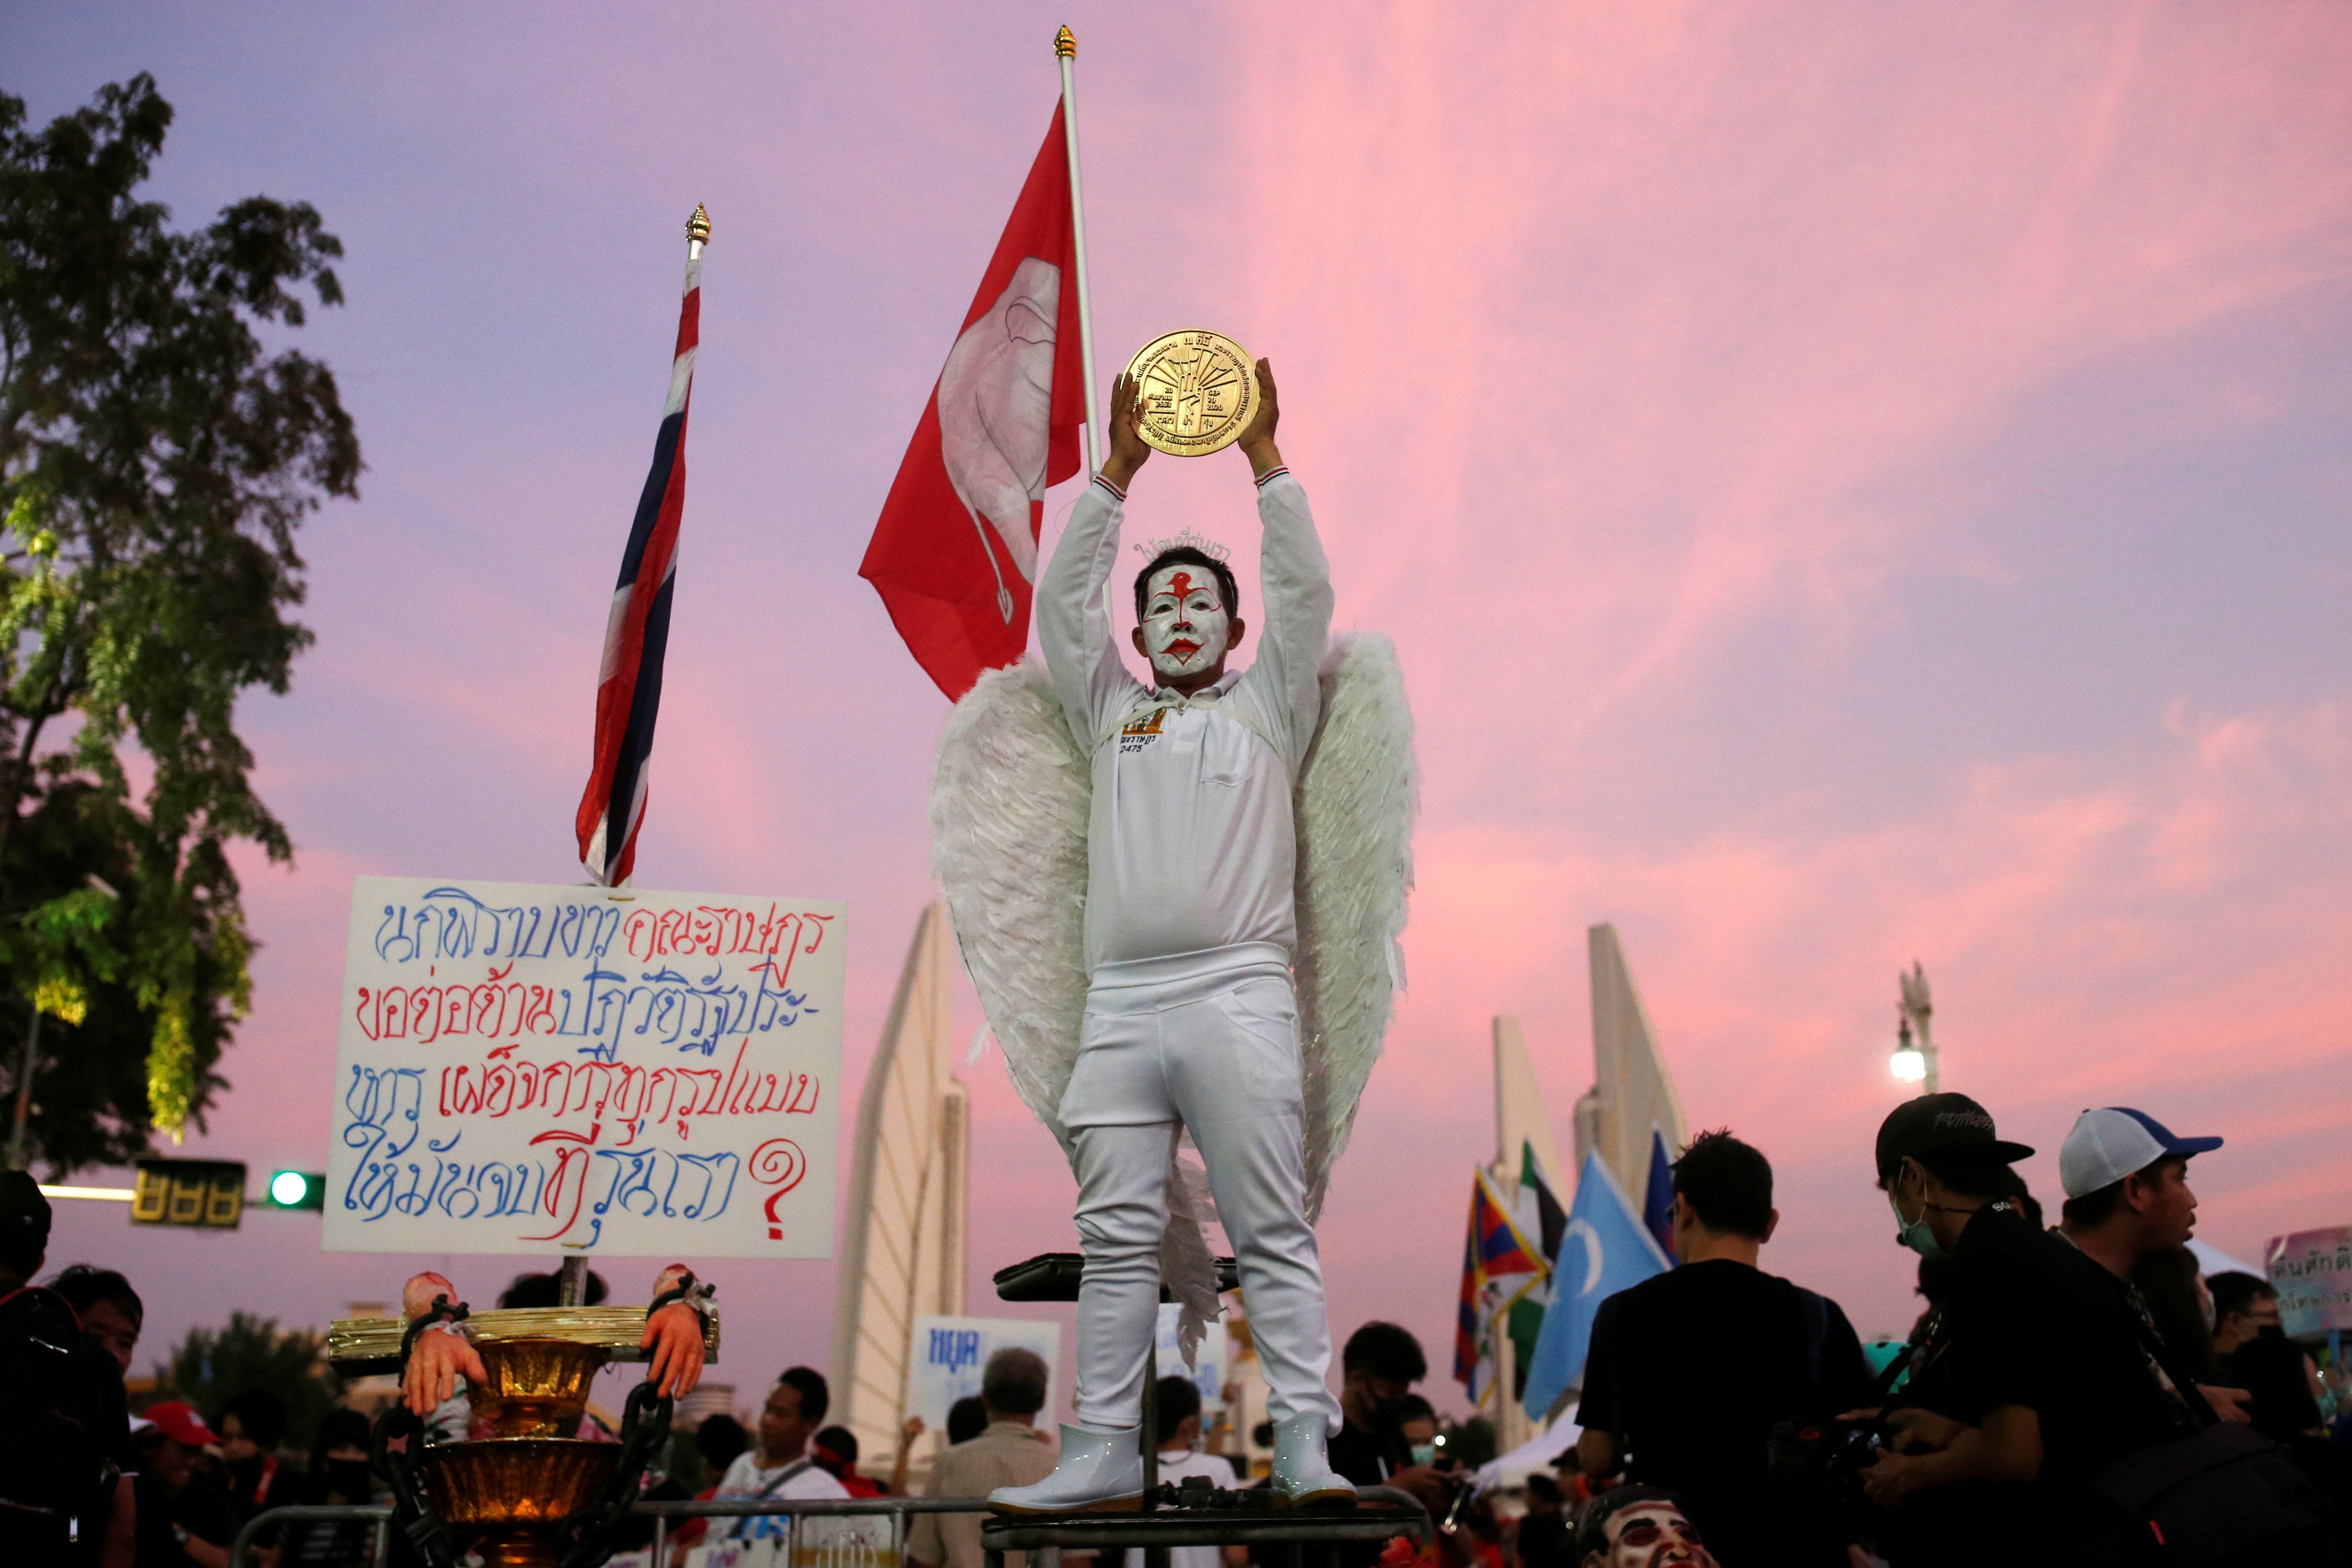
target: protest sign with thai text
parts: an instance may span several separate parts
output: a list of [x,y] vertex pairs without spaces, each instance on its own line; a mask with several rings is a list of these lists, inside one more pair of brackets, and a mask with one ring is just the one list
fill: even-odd
[[2311,1337],[2352,1328],[2352,1227],[2337,1227],[2274,1237],[2266,1251],[2265,1267],[2270,1283],[2276,1289],[2282,1323],[2290,1337]]
[[430,1253],[593,1252],[663,1258],[831,1256],[845,940],[842,905],[830,902],[557,885],[367,877],[355,882],[340,1022],[323,1244],[327,1249]]
[[1061,1325],[1055,1321],[981,1317],[919,1315],[913,1320],[907,1375],[905,1415],[920,1416],[932,1429],[944,1432],[950,1408],[960,1399],[979,1395],[987,1361],[995,1350],[1018,1345],[1038,1354],[1049,1374],[1048,1406],[1066,1396],[1050,1386],[1050,1379],[1057,1375]]

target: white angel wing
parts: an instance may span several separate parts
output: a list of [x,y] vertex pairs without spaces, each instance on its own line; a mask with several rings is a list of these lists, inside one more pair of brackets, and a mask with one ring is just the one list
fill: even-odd
[[1357,1103],[1382,1043],[1404,976],[1399,945],[1412,881],[1411,835],[1417,807],[1417,775],[1412,752],[1412,722],[1392,643],[1381,635],[1360,633],[1334,637],[1322,672],[1323,714],[1318,736],[1301,769],[1297,791],[1298,946],[1294,959],[1301,1017],[1307,1218],[1318,1216],[1333,1166],[1347,1144]]
[[1088,760],[1076,747],[1040,663],[1026,659],[1013,667],[987,672],[953,709],[942,737],[929,803],[933,870],[941,881],[963,956],[1018,1092],[1067,1150],[1069,1139],[1055,1113],[1075,1065],[1087,984],[1082,944],[1091,781]]

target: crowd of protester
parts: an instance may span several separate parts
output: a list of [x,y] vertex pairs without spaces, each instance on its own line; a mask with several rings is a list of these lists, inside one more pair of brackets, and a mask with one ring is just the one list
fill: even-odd
[[2324,1389],[2304,1349],[2284,1337],[2272,1288],[2243,1272],[2202,1279],[2189,1243],[2196,1212],[2189,1164],[2222,1140],[2179,1137],[2143,1112],[2111,1107],[2084,1112],[2060,1150],[2061,1217],[2052,1227],[2014,1166],[2034,1151],[1998,1137],[1992,1116],[1967,1096],[1945,1092],[1909,1100],[1884,1121],[1873,1163],[1927,1307],[1891,1364],[1874,1370],[1836,1302],[1761,1270],[1758,1254],[1778,1226],[1767,1157],[1725,1131],[1696,1137],[1674,1166],[1674,1269],[1605,1301],[1596,1315],[1580,1403],[1573,1481],[1592,1494],[1574,1528],[1549,1521],[1567,1495],[1559,1483],[1529,1484],[1519,1552],[1526,1568],[1618,1563],[1621,1540],[1640,1522],[1643,1549],[1622,1561],[1830,1568],[2106,1563],[2333,1563],[2351,1560],[2352,1455],[2323,1419]]
[[[1879,1128],[1872,1163],[1926,1306],[1906,1342],[1874,1361],[1838,1303],[1760,1266],[1780,1223],[1768,1156],[1727,1131],[1700,1134],[1673,1164],[1672,1269],[1605,1300],[1595,1315],[1576,1409],[1577,1440],[1507,1499],[1447,1456],[1418,1339],[1393,1322],[1366,1322],[1345,1341],[1332,1466],[1358,1486],[1402,1489],[1444,1522],[1436,1543],[1343,1552],[1351,1568],[1853,1568],[2097,1563],[2352,1563],[2352,1429],[2303,1346],[2285,1336],[2273,1287],[2243,1271],[2203,1275],[2188,1246],[2197,1209],[2189,1163],[2221,1147],[2125,1108],[2084,1112],[2059,1153],[2062,1205],[2053,1225],[2015,1168],[2032,1150],[1998,1137],[1991,1115],[1967,1096],[1944,1092],[1906,1102]],[[364,1414],[331,1410],[303,1455],[289,1449],[286,1408],[267,1390],[241,1389],[208,1411],[169,1397],[131,1416],[126,1389],[145,1312],[124,1275],[77,1263],[41,1281],[50,1213],[29,1176],[0,1171],[0,1563],[65,1561],[47,1548],[68,1537],[103,1568],[221,1568],[242,1523],[286,1503],[381,1501]],[[646,1495],[787,1501],[904,1495],[922,1420],[907,1422],[884,1479],[831,1411],[824,1376],[793,1366],[768,1391],[754,1427],[714,1414],[688,1432]],[[987,1362],[979,1396],[953,1407],[924,1490],[933,1497],[976,1497],[1049,1473],[1048,1368],[1032,1351],[1006,1348]],[[1179,1375],[1156,1385],[1160,1477],[1180,1487],[1246,1488],[1252,1479],[1203,1438],[1201,1389]],[[374,1561],[373,1526],[330,1520],[269,1528],[252,1558],[264,1568],[340,1568]],[[920,1513],[908,1522],[905,1568],[984,1568],[980,1515]],[[698,1543],[782,1534],[778,1516],[685,1521],[663,1568],[680,1568]],[[887,1546],[866,1519],[814,1520],[871,1562]],[[1248,1568],[1247,1549],[1176,1548],[1170,1568]],[[499,1305],[552,1305],[553,1276],[523,1275]]]

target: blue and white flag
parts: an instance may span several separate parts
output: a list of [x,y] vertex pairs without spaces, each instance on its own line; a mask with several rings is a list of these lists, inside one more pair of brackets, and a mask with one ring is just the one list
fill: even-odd
[[1665,1270],[1672,1266],[1597,1152],[1586,1158],[1554,1270],[1551,1301],[1538,1336],[1525,1387],[1524,1406],[1538,1421],[1549,1418],[1554,1406],[1582,1375],[1596,1311],[1604,1299]]

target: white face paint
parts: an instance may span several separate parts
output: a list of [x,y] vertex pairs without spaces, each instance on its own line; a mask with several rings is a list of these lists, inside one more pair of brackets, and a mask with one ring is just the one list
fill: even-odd
[[1177,562],[1161,568],[1149,579],[1141,624],[1147,654],[1154,672],[1163,679],[1192,675],[1214,666],[1227,651],[1230,630],[1229,606],[1224,605],[1215,575],[1196,563]]

